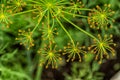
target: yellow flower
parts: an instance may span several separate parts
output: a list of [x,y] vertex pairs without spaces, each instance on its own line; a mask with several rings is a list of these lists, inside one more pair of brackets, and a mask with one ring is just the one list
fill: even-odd
[[24,45],[28,50],[32,47],[34,46],[34,41],[32,37],[32,32],[30,30],[29,28],[27,33],[25,30],[19,30],[19,35],[18,33],[19,37],[15,39],[18,40],[20,41],[20,45]]
[[[110,5],[104,5],[104,8],[102,9],[98,6],[95,7],[98,9],[93,9],[93,11],[89,13],[88,22],[89,23],[91,28],[95,28],[100,29],[102,28],[107,29],[108,27],[112,27],[111,26],[111,21],[114,21],[111,17],[114,13],[115,12],[110,9]],[[108,26],[109,24],[110,26]]]
[[111,52],[114,57],[115,55],[115,50],[110,46],[115,46],[116,44],[112,42],[114,41],[110,38],[112,38],[112,35],[108,36],[106,34],[102,40],[102,37],[99,35],[98,34],[99,42],[95,40],[94,39],[94,44],[89,48],[92,52],[92,53],[96,54],[96,55],[95,59],[100,61],[98,62],[101,63],[102,63],[102,60],[104,57],[109,58],[110,56],[110,54]]
[[18,12],[22,10],[22,9],[26,4],[26,2],[22,0],[11,0],[7,1],[8,5],[9,3],[11,7],[14,12]]
[[10,17],[12,14],[12,10],[9,9],[9,6],[5,6],[4,4],[0,4],[0,23],[5,24],[7,24],[7,27],[9,27],[9,24],[12,24],[12,20],[11,22]]
[[67,62],[71,61],[69,60],[74,61],[76,59],[74,58],[79,58],[80,63],[82,61],[81,56],[81,54],[85,54],[86,52],[83,50],[81,49],[84,47],[79,47],[79,43],[78,42],[75,46],[72,44],[68,43],[68,46],[64,48],[64,52],[63,55],[68,54],[68,57]]
[[41,67],[44,63],[46,66],[44,67],[48,68],[51,64],[52,68],[57,68],[58,67],[58,63],[59,65],[62,59],[60,56],[59,52],[57,51],[56,50],[56,46],[53,47],[53,48],[47,45],[46,45],[44,49],[43,48],[38,51],[38,53],[39,53],[41,57],[40,61],[40,65]]
[[[84,6],[80,0],[76,0],[76,1],[71,0],[71,2],[69,8],[71,13],[76,14],[81,14],[80,8],[84,7]],[[67,7],[66,6],[66,8],[67,8]],[[73,16],[74,16],[74,15],[73,14]]]
[[54,36],[57,35],[58,35],[57,28],[53,28],[53,25],[52,27],[48,25],[48,26],[43,23],[42,26],[43,26],[41,30],[42,30],[42,36],[43,40],[49,40],[53,42],[54,42]]

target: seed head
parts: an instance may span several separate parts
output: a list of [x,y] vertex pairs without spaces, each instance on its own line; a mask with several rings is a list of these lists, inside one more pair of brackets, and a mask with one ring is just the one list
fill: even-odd
[[18,12],[22,10],[22,9],[26,4],[26,2],[22,0],[10,0],[6,2],[10,5],[10,7],[14,12]]
[[28,50],[32,47],[34,46],[34,41],[32,37],[33,34],[32,33],[30,30],[29,28],[27,33],[25,30],[19,30],[18,33],[19,31],[18,35],[19,37],[15,39],[18,40],[20,43],[20,45],[24,45]]
[[[81,14],[80,8],[84,7],[84,6],[80,0],[76,0],[76,1],[71,0],[71,2],[69,8],[71,13],[76,14]],[[73,16],[75,16],[74,14]]]
[[10,18],[10,17],[12,14],[12,10],[8,8],[10,7],[8,6],[3,5],[5,4],[0,4],[0,23],[5,24],[6,24],[8,28],[9,24],[12,24],[12,22]]
[[115,42],[114,44],[112,38],[111,40],[112,36],[111,35],[109,36],[105,35],[103,38],[99,35],[98,34],[99,42],[95,40],[94,39],[94,43],[90,48],[91,52],[95,54],[96,54],[96,55],[95,59],[100,61],[98,62],[101,63],[102,63],[102,60],[104,57],[109,58],[111,53],[114,57],[115,55],[115,50],[110,46],[115,46]]
[[42,36],[43,40],[49,40],[53,42],[54,42],[54,36],[57,35],[58,35],[57,28],[52,28],[54,27],[49,26],[49,23],[47,27],[43,22],[42,26],[43,26],[41,30],[42,30]]
[[64,47],[64,51],[63,55],[68,54],[68,57],[67,62],[71,61],[69,60],[74,61],[76,57],[78,57],[80,62],[82,61],[81,56],[81,54],[85,54],[86,53],[83,49],[82,51],[82,47],[79,47],[79,43],[78,42],[75,46],[72,44],[68,43],[67,47]]
[[104,5],[104,7],[102,10],[97,4],[96,9],[92,9],[94,10],[89,13],[88,22],[89,23],[91,28],[101,29],[102,28],[107,29],[109,27],[111,26],[107,26],[112,24],[110,22],[114,20],[110,17],[114,14],[114,11],[111,10],[109,5]]
[[59,52],[56,50],[56,46],[52,47],[48,46],[45,46],[44,50],[43,48],[38,51],[38,52],[42,58],[40,60],[40,64],[42,67],[43,64],[47,65],[44,67],[48,68],[51,64],[52,68],[57,68],[58,67],[58,63],[59,65],[62,59],[60,56]]

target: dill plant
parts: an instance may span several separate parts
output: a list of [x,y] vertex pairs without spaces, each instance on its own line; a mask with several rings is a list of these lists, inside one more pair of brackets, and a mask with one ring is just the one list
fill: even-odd
[[[18,30],[18,36],[16,37],[16,41],[20,42],[20,45],[24,45],[27,50],[35,49],[33,48],[37,45],[35,40],[34,37],[37,31],[40,35],[41,34],[40,38],[41,44],[37,52],[38,52],[40,59],[39,57],[39,62],[40,66],[45,66],[47,69],[50,65],[52,68],[56,68],[60,67],[58,66],[61,62],[64,55],[68,55],[68,59],[66,61],[66,62],[73,61],[79,59],[80,63],[83,59],[83,55],[84,57],[90,50],[90,52],[95,54],[96,56],[96,60],[101,64],[104,57],[104,56],[108,58],[109,58],[110,53],[111,54],[115,55],[115,51],[113,47],[111,47],[115,45],[112,40],[112,37],[106,37],[107,34],[107,36],[112,35],[105,33],[106,34],[104,37],[102,33],[101,34],[100,32],[98,36],[89,32],[85,30],[81,27],[73,22],[72,19],[79,18],[85,19],[88,20],[89,27],[94,28],[94,30],[101,30],[101,31],[109,27],[114,20],[110,18],[114,13],[115,12],[110,9],[110,5],[105,4],[104,8],[100,8],[97,4],[96,8],[92,9],[86,8],[82,2],[78,0],[52,0],[9,0],[5,1],[1,1],[0,6],[0,24],[6,24],[7,27],[11,25],[13,23],[14,25],[14,21],[10,20],[11,18],[15,18],[21,15],[27,15],[31,17],[35,25],[31,27],[26,30],[24,28],[20,29],[16,29]],[[65,21],[78,30],[86,35],[90,38],[92,43],[89,45],[90,47],[81,44],[79,45],[74,39],[69,32],[64,24],[64,20]],[[58,33],[59,29],[57,29],[58,27],[62,29],[65,32],[69,39],[69,42],[64,42],[69,44],[64,47],[65,48],[59,49],[59,44],[58,46],[57,43],[58,42],[54,39],[62,33]],[[83,12],[89,12],[89,15],[85,16]],[[4,9],[4,6],[8,6],[6,7]],[[54,45],[57,45],[57,47]]]
[[[94,23],[98,24],[96,26],[100,27],[104,26],[104,24],[108,24],[108,23],[103,21],[107,20],[108,22],[109,18],[108,19],[107,14],[111,15],[113,14],[108,12],[105,10],[111,11],[109,8],[102,11],[101,11],[102,9],[98,6],[97,5],[97,9],[90,9],[84,8],[81,2],[78,1],[80,0],[74,1],[76,2],[72,1],[73,2],[63,0],[59,1],[55,0],[49,1],[51,0],[47,0],[41,1],[43,0],[37,1],[29,0],[25,1],[21,1],[17,0],[12,4],[16,4],[16,6],[15,8],[19,10],[19,7],[22,8],[22,2],[24,3],[28,3],[28,6],[32,6],[33,8],[30,10],[26,11],[16,12],[12,14],[13,16],[20,15],[30,12],[31,12],[35,13],[36,17],[34,18],[38,20],[37,24],[35,26],[31,32],[30,30],[28,34],[23,31],[20,30],[18,31],[23,33],[21,35],[25,36],[26,38],[21,39],[17,38],[15,39],[22,41],[20,44],[26,44],[24,45],[29,47],[28,48],[34,45],[33,42],[31,35],[35,33],[33,32],[40,26],[38,25],[44,22],[46,23],[46,26],[44,26],[45,28],[43,30],[43,36],[47,36],[44,38],[48,38],[47,40],[50,47],[51,48],[53,44],[51,42],[55,41],[54,40],[53,36],[54,34],[53,30],[51,30],[57,22],[59,24],[61,28],[65,31],[68,36],[69,37],[73,47],[70,48],[73,50],[68,49],[69,52],[70,50],[70,55],[72,55],[67,57],[69,58],[73,57],[72,62],[75,58],[75,55],[78,55],[80,59],[81,58],[79,54],[85,51],[83,51],[79,49],[75,46],[75,43],[68,31],[66,30],[64,25],[62,23],[61,19],[63,19],[65,20],[79,30],[85,34],[96,40],[100,45],[101,43],[102,42],[93,35],[84,30],[75,24],[70,20],[68,19],[66,15],[69,15],[73,17],[73,18],[76,17],[88,18],[88,21],[90,24],[90,19],[91,20],[94,19],[95,16],[96,18],[97,19],[102,19],[100,20],[95,20],[96,21],[91,22],[92,24],[93,22],[92,26]],[[91,19],[90,18],[89,16],[85,16],[81,14],[80,15],[80,11],[91,11],[96,13],[92,13],[90,14],[98,14],[96,15],[93,15],[93,18]],[[1,20],[5,21],[2,19],[5,18],[6,20],[6,16],[4,17],[2,13],[1,16]],[[102,48],[106,50],[103,45],[100,46],[104,47]],[[1,6],[2,10],[3,8],[3,4]],[[15,1],[10,1],[11,3]],[[103,53],[104,53],[104,51],[100,52]],[[97,51],[98,53],[99,55],[99,51]],[[99,9],[101,12],[98,11]],[[109,4],[108,7],[110,7]],[[56,22],[54,21],[55,19],[56,21]],[[105,25],[106,28],[107,25]],[[69,60],[70,59],[66,60],[69,61]],[[9,5],[9,0],[8,3]],[[21,8],[20,10],[22,10]],[[97,13],[95,12],[99,12]],[[97,16],[98,15],[98,17],[96,17]],[[66,6],[67,5],[69,6]],[[81,62],[81,59],[80,60]]]

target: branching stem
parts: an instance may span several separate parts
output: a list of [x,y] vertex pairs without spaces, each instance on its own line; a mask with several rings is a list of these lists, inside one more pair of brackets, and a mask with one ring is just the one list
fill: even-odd
[[99,40],[94,36],[89,33],[76,25],[72,22],[63,16],[62,17],[62,18],[71,24],[76,28],[84,33],[94,39],[99,42]]
[[62,28],[66,33],[70,39],[73,45],[74,47],[75,45],[75,44],[71,36],[62,24],[58,18],[56,18],[58,22]]

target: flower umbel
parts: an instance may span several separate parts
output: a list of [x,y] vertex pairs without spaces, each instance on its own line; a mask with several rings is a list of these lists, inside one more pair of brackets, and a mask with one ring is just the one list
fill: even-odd
[[43,24],[42,33],[43,35],[42,36],[43,40],[49,40],[53,42],[55,41],[53,40],[55,35],[59,35],[58,34],[57,30],[56,32],[57,28],[50,27],[49,25],[47,26],[45,26],[44,22]]
[[101,63],[102,63],[102,60],[104,57],[109,58],[110,56],[110,54],[111,52],[114,57],[115,55],[115,50],[110,46],[115,46],[116,44],[112,42],[114,41],[110,38],[112,38],[112,35],[108,36],[106,34],[102,40],[102,37],[99,35],[98,34],[99,42],[95,40],[94,39],[94,44],[89,48],[92,52],[92,53],[96,54],[96,55],[95,59],[100,61],[98,62]]
[[79,47],[79,43],[78,42],[75,46],[69,43],[68,42],[68,46],[66,47],[64,47],[64,51],[63,55],[68,54],[68,57],[67,62],[71,61],[69,60],[74,61],[76,57],[78,57],[80,62],[82,61],[81,56],[81,54],[83,54],[87,53],[83,50],[81,49],[85,47]]
[[114,13],[115,12],[110,9],[110,4],[108,5],[104,5],[104,9],[102,9],[98,6],[95,7],[98,9],[93,9],[93,10],[90,14],[89,12],[88,22],[91,26],[89,27],[94,28],[101,29],[102,28],[107,29],[109,24],[111,24],[111,21],[114,21],[111,17]]
[[22,0],[10,0],[6,2],[9,4],[11,4],[11,7],[14,12],[18,12],[22,10],[22,9],[26,4],[27,3]]
[[34,41],[32,37],[32,33],[29,28],[27,33],[25,30],[21,30],[17,31],[20,33],[18,35],[21,37],[15,39],[18,40],[21,42],[20,45],[24,45],[28,50],[32,47],[34,46]]
[[12,10],[9,9],[9,6],[5,6],[4,4],[0,4],[0,23],[3,23],[7,25],[8,28],[10,23],[11,25],[12,23],[13,22],[9,19],[12,13]]
[[38,52],[41,56],[42,58],[40,60],[40,66],[43,66],[41,65],[46,64],[46,66],[44,67],[48,68],[50,64],[52,67],[53,68],[57,68],[58,66],[58,65],[62,59],[60,56],[60,55],[56,49],[56,47],[55,45],[52,49],[50,46],[47,45],[46,44],[44,49],[40,49]]
[[[81,14],[80,8],[84,7],[84,6],[80,0],[73,1],[71,0],[70,11],[71,12],[74,14]],[[73,16],[74,16],[74,15],[73,14]]]

